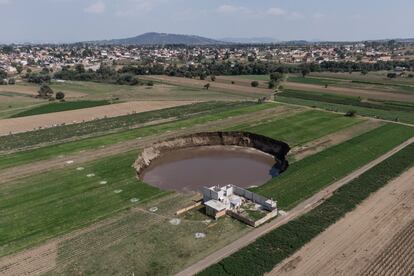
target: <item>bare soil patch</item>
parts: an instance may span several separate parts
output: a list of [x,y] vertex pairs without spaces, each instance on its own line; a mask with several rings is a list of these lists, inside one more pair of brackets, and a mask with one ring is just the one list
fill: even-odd
[[94,150],[88,150],[65,156],[61,158],[56,158],[35,162],[29,164],[17,166],[0,171],[0,183],[4,183],[10,181],[50,170],[57,169],[69,166],[65,161],[73,160],[75,164],[79,164],[99,159],[103,157],[112,155],[128,151],[132,149],[137,149],[150,146],[159,141],[188,134],[204,131],[217,131],[221,129],[243,123],[253,122],[263,120],[267,118],[273,118],[276,116],[286,116],[303,111],[303,109],[284,106],[278,106],[278,107],[233,117],[218,121],[214,121],[185,129],[177,130],[173,132],[168,132],[155,136],[150,136],[117,144]]
[[217,77],[215,82],[208,80],[201,80],[185,78],[178,77],[174,77],[159,75],[155,75],[151,76],[145,76],[145,78],[150,80],[163,82],[174,85],[193,87],[199,88],[203,88],[205,84],[210,83],[210,90],[227,92],[232,93],[243,95],[250,98],[255,98],[272,95],[272,90],[258,87],[258,88],[251,87],[241,83],[237,84],[231,84],[230,82],[220,81]]
[[106,117],[113,117],[130,114],[162,109],[167,108],[194,103],[193,101],[134,101],[136,102],[131,102],[108,105],[69,111],[60,112],[37,115],[18,118],[5,119],[0,121],[0,135],[6,135],[10,133],[16,133],[30,131],[35,129],[52,127],[57,125],[77,123],[84,121],[90,121]]
[[394,92],[386,92],[380,91],[351,88],[337,87],[331,86],[327,88],[317,85],[297,83],[288,82],[284,82],[283,84],[285,88],[292,89],[326,93],[331,94],[336,94],[340,95],[360,97],[368,99],[386,100],[397,101],[405,101],[414,102],[414,95],[400,93]]
[[412,275],[414,271],[414,227],[414,168],[412,168],[385,186],[362,203],[359,207],[322,233],[289,258],[275,268],[269,275]]

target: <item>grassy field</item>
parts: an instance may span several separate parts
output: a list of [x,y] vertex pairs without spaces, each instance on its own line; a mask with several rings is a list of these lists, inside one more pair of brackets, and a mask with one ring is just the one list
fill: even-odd
[[353,209],[371,194],[405,171],[407,169],[414,165],[414,143],[363,174],[359,177],[334,192],[333,196],[310,212],[274,230],[242,249],[199,274],[204,276],[211,275],[262,275],[272,270],[276,265],[299,249],[313,238],[323,231]]
[[161,84],[156,83],[154,86],[139,86],[120,85],[90,82],[68,81],[63,83],[52,83],[51,88],[55,91],[61,91],[69,94],[73,91],[84,93],[85,95],[82,99],[95,100],[118,98],[122,101],[141,100],[196,100],[200,101],[223,100],[235,100],[244,99],[244,96],[230,94],[217,91],[208,91],[201,88],[191,88]]
[[269,75],[267,74],[265,75],[241,75],[235,76],[233,77],[244,79],[250,80],[265,81],[269,81]]
[[44,102],[29,96],[30,95],[25,95],[13,92],[0,91],[0,119],[8,118],[14,114],[18,113],[31,108],[44,104]]
[[321,152],[294,163],[289,166],[288,170],[278,177],[273,179],[267,183],[253,190],[258,193],[268,197],[276,198],[278,202],[278,206],[283,209],[289,209],[328,185],[362,166],[370,161],[392,149],[404,141],[414,136],[414,128],[400,125],[388,124],[351,139],[345,142],[327,149]]
[[292,147],[296,146],[338,131],[361,122],[360,120],[354,118],[344,117],[343,115],[311,110],[280,119],[254,125],[241,125],[233,127],[229,130],[240,130],[252,132],[287,142],[291,148]]
[[[314,99],[303,99],[296,95],[290,94],[286,94],[282,94],[275,99],[279,102],[324,109],[330,111],[345,113],[349,111],[355,111],[357,115],[400,122],[414,124],[414,111],[406,110],[408,111],[402,111],[402,109],[409,109],[412,104],[408,103],[400,105],[400,104],[393,102],[382,103],[377,101],[369,103],[359,103],[347,97],[343,97],[335,95],[319,97],[317,93],[311,93],[314,95]],[[354,101],[356,104],[349,104],[348,101]],[[334,103],[335,100],[339,103]],[[369,107],[362,106],[364,105],[369,106]]]
[[95,101],[79,101],[55,103],[51,103],[32,108],[28,110],[18,113],[10,117],[13,118],[22,117],[49,113],[67,111],[93,107],[107,105],[111,103],[106,100],[97,100]]
[[318,85],[324,86],[329,85],[341,87],[364,89],[380,91],[411,94],[414,93],[414,80],[407,78],[388,79],[385,75],[381,77],[373,72],[373,75],[362,75],[358,73],[350,74],[346,74],[340,73],[336,74],[332,73],[313,73],[306,77],[294,75],[289,76],[287,80],[290,82]]
[[[143,202],[166,193],[156,188],[137,181],[134,170],[131,166],[137,156],[137,152],[131,152],[103,159],[94,163],[82,165],[85,169],[80,171],[73,167],[37,175],[20,181],[0,185],[0,256],[6,255],[54,236],[67,232],[108,216],[120,210],[137,204],[129,200],[136,198]],[[102,185],[101,181],[108,181]],[[89,178],[89,174],[95,174]]]
[[[172,275],[183,268],[212,253],[245,234],[250,229],[245,224],[228,217],[212,222],[209,217],[195,210],[196,216],[180,216],[181,221],[180,225],[170,225],[169,220],[174,217],[174,212],[188,202],[188,198],[174,194],[153,200],[149,203],[140,205],[138,209],[131,210],[125,214],[120,213],[116,221],[87,233],[75,237],[63,242],[59,246],[56,268],[46,275],[72,275],[76,274],[115,275]],[[205,233],[205,237],[201,239],[195,239],[195,233]],[[151,213],[146,210],[155,206],[159,209],[155,213]]]
[[6,136],[0,136],[0,151],[11,150],[35,145],[43,143],[59,142],[65,139],[73,138],[80,139],[80,137],[88,135],[103,135],[101,133],[116,130],[123,130],[128,129],[140,124],[162,119],[171,118],[184,118],[190,115],[203,113],[207,114],[239,107],[257,106],[257,103],[247,102],[204,102],[195,104],[181,106],[159,110],[140,113],[103,119],[81,123],[61,126],[24,133],[20,133]]
[[[225,105],[223,109],[212,110],[206,114],[201,114],[192,118],[184,119],[173,122],[138,128],[86,139],[49,146],[8,154],[2,155],[0,159],[0,169],[4,169],[10,167],[25,164],[32,162],[69,154],[77,152],[82,150],[95,149],[120,142],[136,139],[139,137],[143,137],[160,134],[169,131],[175,130],[222,119],[231,116],[235,116],[274,107],[278,106],[272,103],[259,105],[254,103],[236,106]],[[26,133],[27,139],[30,139],[30,133]]]

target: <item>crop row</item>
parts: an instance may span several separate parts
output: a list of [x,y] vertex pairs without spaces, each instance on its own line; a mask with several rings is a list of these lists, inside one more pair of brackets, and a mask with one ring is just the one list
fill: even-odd
[[127,129],[136,125],[160,119],[175,117],[180,118],[188,116],[192,114],[209,113],[213,113],[231,108],[249,106],[255,104],[251,102],[205,102],[153,111],[108,118],[99,119],[94,121],[58,126],[51,128],[22,133],[15,134],[4,136],[0,136],[0,151],[10,150],[25,147],[36,145],[42,143],[58,142],[62,140],[77,137],[99,133],[116,129]]
[[334,192],[333,196],[328,199],[318,207],[306,214],[276,229],[235,253],[203,271],[198,275],[261,275],[272,270],[276,265],[299,249],[313,238],[323,231],[353,209],[371,194],[405,171],[407,169],[414,165],[414,144],[411,145],[369,170],[356,179]]

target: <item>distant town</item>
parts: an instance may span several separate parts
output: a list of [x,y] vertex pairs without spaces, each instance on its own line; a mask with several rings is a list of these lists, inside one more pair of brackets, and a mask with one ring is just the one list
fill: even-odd
[[[332,69],[341,71],[358,70],[359,68],[352,68],[351,64],[383,64],[392,63],[392,68],[398,71],[410,70],[412,65],[409,61],[414,59],[414,43],[390,40],[381,42],[330,43],[324,44],[317,43],[313,44],[306,43],[297,45],[277,44],[262,44],[254,45],[244,44],[210,45],[195,46],[191,45],[112,45],[92,44],[42,45],[5,45],[0,48],[0,70],[5,72],[9,76],[17,75],[28,69],[35,72],[46,68],[50,72],[55,72],[81,64],[87,70],[96,71],[102,64],[111,65],[126,65],[147,66],[151,68],[158,66],[158,72],[143,71],[142,74],[149,73],[165,73],[159,72],[160,66],[164,69],[175,67],[207,67],[212,64],[223,64],[233,69],[240,64],[279,64],[287,65],[310,64],[318,66],[334,63],[347,63],[346,68]],[[243,74],[244,72],[217,72],[225,74]],[[331,70],[325,66],[324,70]],[[175,73],[168,72],[168,74],[175,75]],[[377,70],[391,68],[379,68]],[[257,73],[269,73],[261,71]],[[367,71],[372,67],[368,66]],[[186,77],[193,77],[191,74]],[[255,72],[245,72],[250,74]]]

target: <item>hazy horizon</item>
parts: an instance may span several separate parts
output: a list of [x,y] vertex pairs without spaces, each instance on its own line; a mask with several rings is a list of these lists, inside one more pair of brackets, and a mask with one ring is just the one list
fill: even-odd
[[316,0],[273,1],[267,0],[256,2],[241,0],[198,2],[186,0],[90,0],[0,0],[0,22],[3,26],[0,43],[23,43],[27,42],[38,43],[60,43],[132,37],[148,32],[155,32],[197,35],[215,39],[226,38],[249,38],[266,37],[284,41],[289,40],[332,41],[355,41],[414,37],[410,27],[411,14],[414,9],[414,1],[396,0],[391,3],[387,1],[364,1],[350,0],[345,2]]

